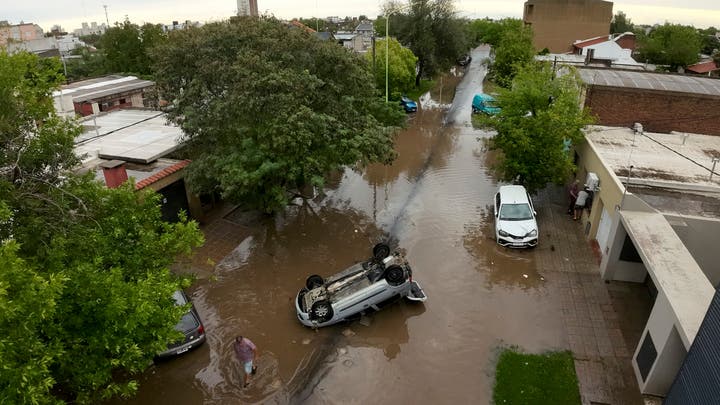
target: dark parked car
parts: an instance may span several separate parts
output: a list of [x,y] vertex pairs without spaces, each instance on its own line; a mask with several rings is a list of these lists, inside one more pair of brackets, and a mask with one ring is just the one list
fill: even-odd
[[469,64],[470,63],[472,59],[470,55],[466,54],[465,54],[458,59],[457,62],[460,66],[465,66]]
[[167,350],[162,352],[156,356],[161,359],[179,355],[199,346],[205,342],[206,338],[203,324],[196,310],[184,292],[178,290],[172,295],[176,305],[183,306],[190,304],[190,309],[183,315],[181,319],[175,327],[176,330],[183,332],[185,336],[182,340],[169,344]]
[[405,96],[402,96],[400,102],[401,105],[404,109],[406,113],[415,112],[417,111],[417,103],[414,101]]

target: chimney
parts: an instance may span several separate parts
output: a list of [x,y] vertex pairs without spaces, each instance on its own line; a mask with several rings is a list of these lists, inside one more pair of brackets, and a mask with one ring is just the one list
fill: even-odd
[[120,160],[111,160],[109,161],[105,161],[99,165],[103,170],[106,186],[109,188],[116,188],[123,184],[128,178],[127,172],[125,166],[125,162]]
[[592,63],[594,58],[594,53],[595,49],[587,49],[586,52],[586,56],[584,64],[587,65],[590,63]]

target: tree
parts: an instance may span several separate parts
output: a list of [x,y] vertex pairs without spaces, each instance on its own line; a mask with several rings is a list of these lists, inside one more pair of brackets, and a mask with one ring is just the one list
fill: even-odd
[[[410,0],[407,6],[408,10],[405,14],[399,13],[393,13],[390,18],[390,32],[396,32],[402,44],[406,44],[418,58],[418,72],[416,76],[416,86],[420,84],[421,77],[430,76],[454,64],[458,56],[466,52],[470,44],[466,36],[466,23],[457,17],[453,0]],[[387,10],[398,10],[398,3],[389,2],[383,7]]]
[[534,47],[532,43],[532,31],[528,28],[511,26],[511,28],[502,30],[498,46],[495,50],[495,57],[491,69],[491,74],[495,82],[502,87],[509,87],[517,71],[527,64],[533,61],[535,53]]
[[504,36],[506,32],[512,31],[521,32],[525,24],[519,19],[507,18],[496,21],[485,18],[472,21],[469,28],[470,36],[474,45],[478,45],[482,43],[488,44],[495,48],[499,46],[501,40]]
[[130,395],[138,385],[132,380],[114,380],[115,375],[132,376],[146,368],[155,354],[181,335],[173,329],[185,309],[174,306],[172,292],[187,285],[190,280],[172,275],[168,269],[176,255],[188,253],[203,240],[195,222],[180,221],[173,224],[162,222],[158,195],[152,192],[135,192],[133,184],[110,190],[94,179],[93,172],[81,177],[72,172],[77,163],[73,141],[79,130],[78,126],[55,115],[50,95],[63,79],[58,61],[24,53],[10,55],[0,50],[0,143],[0,269],[0,301],[3,311],[0,321],[4,331],[0,341],[3,370],[9,367],[13,370],[0,372],[0,396],[10,402],[49,403],[64,400],[81,403],[95,403],[116,394]]
[[98,44],[106,56],[106,68],[108,73],[132,73],[151,76],[152,72],[149,55],[149,50],[155,46],[165,41],[167,37],[163,30],[161,25],[155,25],[148,23],[140,27],[126,19],[123,23],[116,23],[115,27],[109,28],[101,37]]
[[513,181],[523,185],[531,192],[544,188],[548,182],[562,184],[574,168],[573,157],[566,151],[566,143],[576,144],[583,139],[582,128],[591,123],[592,119],[587,111],[582,109],[578,103],[581,82],[573,70],[554,78],[553,68],[548,64],[526,64],[517,72],[510,89],[501,89],[496,101],[502,109],[497,116],[480,118],[483,123],[492,127],[497,131],[497,135],[491,139],[491,146],[503,152],[496,170],[504,181]]
[[[414,87],[417,59],[410,49],[404,47],[396,40],[391,38],[387,44],[389,50],[388,57],[389,61],[388,68],[388,86],[391,94],[406,93]],[[386,44],[385,40],[376,41],[375,82],[378,89],[385,89]],[[369,52],[365,54],[368,64],[372,65],[373,61],[373,54]]]
[[635,32],[635,27],[630,19],[626,15],[623,11],[618,11],[613,17],[611,21],[610,28],[610,34],[619,34],[627,32]]
[[386,125],[400,125],[404,115],[393,105],[387,105],[377,95],[372,75],[364,59],[333,43],[320,41],[303,30],[292,29],[272,18],[251,18],[237,17],[225,22],[211,23],[202,27],[172,33],[167,43],[156,49],[157,83],[166,98],[174,101],[169,115],[180,122],[187,136],[188,154],[194,161],[188,166],[188,184],[195,193],[220,192],[223,198],[272,211],[280,209],[306,185],[321,185],[325,174],[344,165],[371,162],[387,162],[393,158],[393,130]]
[[640,60],[660,65],[667,65],[672,70],[696,63],[699,59],[698,55],[701,49],[701,39],[696,29],[690,26],[677,25],[665,22],[665,24],[656,28],[646,35],[640,35],[638,38],[638,52],[640,56]]

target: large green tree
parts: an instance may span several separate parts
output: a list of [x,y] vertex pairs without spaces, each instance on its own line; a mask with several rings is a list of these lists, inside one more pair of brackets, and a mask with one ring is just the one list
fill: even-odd
[[[375,70],[374,75],[377,88],[384,90],[386,78],[386,47],[387,45],[388,72],[387,70],[389,92],[397,98],[401,93],[405,93],[412,90],[415,83],[415,79],[417,59],[410,49],[402,46],[397,40],[391,38],[386,44],[386,40],[376,41]],[[367,52],[366,57],[368,64],[373,65],[373,56],[371,52]]]
[[630,18],[622,11],[618,11],[613,17],[611,21],[610,30],[610,34],[619,34],[627,32],[635,32],[635,27]]
[[195,222],[180,221],[173,224],[162,222],[158,195],[150,191],[136,193],[131,183],[117,189],[108,189],[91,175],[80,176],[73,173],[78,161],[73,152],[78,126],[55,115],[50,94],[63,79],[58,61],[23,53],[10,55],[0,50],[0,231],[0,301],[3,311],[0,321],[3,332],[0,342],[0,398],[9,403],[49,403],[60,401],[92,403],[115,394],[130,395],[138,384],[131,380],[114,380],[115,375],[131,376],[145,369],[155,354],[180,335],[174,328],[184,309],[174,306],[171,292],[188,284],[188,280],[171,275],[169,268],[176,255],[189,252],[203,240]]
[[576,73],[571,70],[556,78],[551,66],[545,63],[539,64],[533,63],[525,65],[517,72],[510,89],[501,89],[496,101],[502,109],[497,116],[480,118],[483,123],[495,129],[498,133],[491,141],[492,147],[502,152],[497,168],[500,176],[503,180],[517,182],[532,192],[543,188],[550,182],[562,184],[574,168],[572,155],[568,151],[569,145],[575,145],[583,139],[583,127],[591,123],[592,119],[588,112],[580,107],[578,102],[581,85]]
[[501,40],[504,36],[506,32],[513,31],[519,32],[523,29],[524,25],[521,19],[508,18],[497,20],[491,20],[487,18],[472,21],[469,26],[470,37],[474,45],[478,45],[482,43],[488,44],[495,48],[499,46]]
[[532,62],[535,54],[535,50],[532,41],[533,38],[531,29],[522,26],[518,27],[513,24],[509,24],[501,31],[501,35],[497,46],[494,50],[495,57],[490,70],[491,76],[496,83],[503,87],[509,87],[518,70],[522,69],[526,65]]
[[401,42],[411,49],[418,59],[418,71],[416,77],[416,85],[419,85],[421,78],[433,75],[453,65],[458,57],[467,51],[470,45],[467,35],[467,25],[466,21],[458,17],[453,0],[410,0],[407,5],[397,2],[389,2],[384,5],[385,14],[389,14],[391,36],[395,32]]
[[172,33],[168,42],[156,49],[157,82],[166,98],[173,101],[171,116],[180,122],[187,136],[188,152],[193,161],[189,166],[188,184],[197,192],[219,192],[228,200],[250,204],[270,211],[281,209],[296,192],[308,184],[320,185],[327,173],[341,166],[369,162],[387,162],[393,158],[393,129],[387,125],[400,125],[404,115],[393,105],[388,105],[378,97],[373,78],[365,59],[350,52],[334,43],[321,41],[303,30],[293,29],[274,19],[237,17],[230,20]]
[[668,66],[672,70],[696,63],[699,59],[698,55],[702,46],[701,37],[697,30],[690,26],[686,26],[667,23],[654,29],[647,35],[640,35],[638,38],[638,46],[639,60],[645,62]]
[[98,46],[106,56],[106,69],[108,73],[131,73],[145,75],[153,74],[149,56],[149,50],[165,41],[167,37],[160,24],[147,23],[142,26],[131,23],[128,19],[110,28],[99,38]]

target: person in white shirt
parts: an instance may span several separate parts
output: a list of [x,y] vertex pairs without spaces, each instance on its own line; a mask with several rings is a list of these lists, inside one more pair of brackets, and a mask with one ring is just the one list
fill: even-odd
[[573,220],[578,220],[582,215],[582,211],[585,207],[587,200],[589,196],[588,188],[586,187],[581,191],[579,192],[575,203]]

